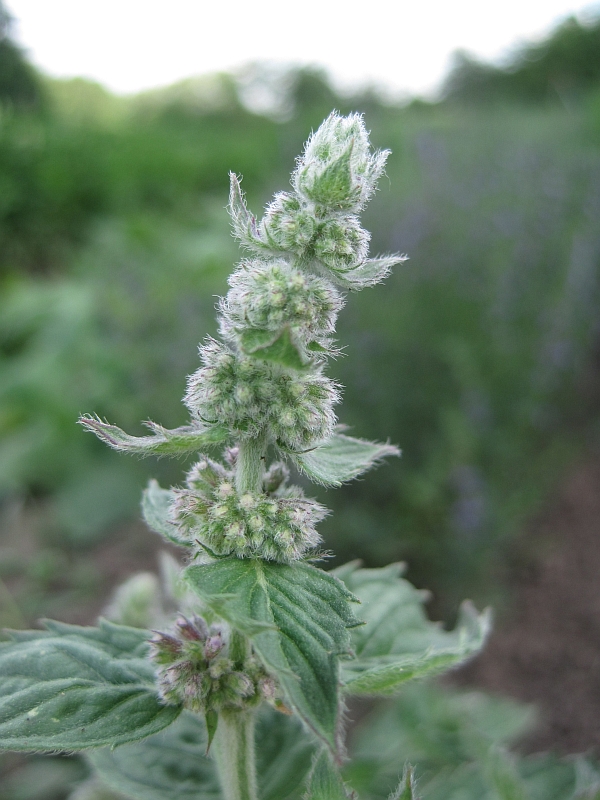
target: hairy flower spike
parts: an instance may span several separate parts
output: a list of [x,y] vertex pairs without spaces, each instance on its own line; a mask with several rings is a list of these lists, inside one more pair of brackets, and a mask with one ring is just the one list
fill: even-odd
[[[165,490],[152,483],[144,495],[143,510],[147,523],[169,541],[191,549],[195,558],[206,560],[215,557],[256,558],[285,563],[309,557],[321,540],[315,526],[325,513],[322,506],[304,497],[302,489],[288,484],[288,469],[279,462],[265,472],[264,461],[271,447],[315,481],[335,486],[360,474],[376,462],[382,447],[337,434],[334,409],[340,398],[339,386],[323,373],[327,357],[338,355],[334,341],[336,319],[345,302],[341,290],[356,290],[379,283],[402,256],[368,257],[370,234],[363,229],[357,215],[371,195],[383,171],[388,152],[372,151],[362,117],[355,113],[344,118],[334,111],[310,138],[292,176],[292,191],[277,193],[260,221],[248,210],[238,177],[232,174],[229,208],[235,237],[255,255],[241,262],[229,279],[229,292],[219,303],[219,340],[209,339],[200,347],[201,367],[190,377],[184,401],[192,416],[191,425],[170,431],[151,423],[152,437],[131,437],[110,424],[86,416],[81,422],[112,446],[144,454],[184,454],[227,443],[223,464],[202,455],[187,473],[185,487]],[[179,638],[193,640],[196,628],[179,622]]]
[[[170,512],[172,521],[185,535],[186,539],[194,541],[216,555],[233,555],[239,558],[256,557],[271,561],[290,563],[316,547],[321,541],[315,526],[327,513],[320,504],[306,498],[297,487],[286,488],[287,470],[276,462],[264,476],[263,482],[266,492],[255,494],[248,492],[239,495],[227,476],[213,488],[196,483],[193,489],[174,489],[175,499]],[[187,628],[183,627],[181,633],[187,636]]]
[[257,359],[237,354],[225,345],[213,340],[200,349],[204,366],[190,377],[184,401],[193,415],[205,422],[220,423],[227,426],[241,439],[254,438],[266,431],[272,441],[292,450],[308,449],[331,435],[336,423],[333,407],[339,402],[339,390],[335,383],[323,375],[319,368],[306,373],[288,372]]
[[326,348],[334,331],[337,314],[344,304],[340,294],[331,284],[322,278],[305,273],[293,267],[283,259],[268,262],[254,261],[245,262],[229,279],[231,290],[221,304],[221,319],[220,330],[223,337],[233,342],[239,342],[243,350],[245,335],[258,331],[278,332],[287,325],[293,332],[296,340],[301,342],[304,350],[312,342],[317,342]]

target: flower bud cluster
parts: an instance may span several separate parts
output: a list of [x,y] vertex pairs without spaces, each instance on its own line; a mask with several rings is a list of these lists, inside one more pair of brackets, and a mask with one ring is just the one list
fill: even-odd
[[372,151],[362,117],[358,113],[343,117],[333,112],[309,139],[292,176],[293,193],[285,192],[277,194],[259,223],[248,211],[237,177],[232,176],[230,210],[235,234],[246,247],[265,257],[280,253],[304,269],[313,269],[345,288],[359,289],[378,283],[388,275],[391,266],[404,260],[401,256],[368,260],[369,233],[363,229],[357,216],[375,190],[377,182],[383,172],[389,151]]
[[288,194],[283,193],[276,196],[274,200],[267,208],[259,230],[264,239],[273,249],[291,252],[310,263],[315,259],[334,271],[344,271],[357,266],[367,258],[370,234],[361,227],[358,217],[350,214],[336,215],[323,219],[316,218],[314,211],[308,212],[298,199]]
[[208,458],[202,458],[192,469],[188,475],[186,488],[175,490],[175,499],[170,511],[172,521],[189,541],[196,541],[214,555],[234,555],[239,558],[258,557],[267,560],[288,563],[298,559],[322,541],[314,526],[325,516],[326,511],[320,504],[305,498],[298,487],[286,487],[287,471],[283,465],[275,464],[263,477],[263,492],[255,494],[247,492],[240,495],[234,486],[234,473]]
[[362,117],[358,113],[343,117],[333,112],[307,142],[303,156],[299,160],[291,182],[299,196],[320,206],[337,211],[357,212],[362,209],[375,189],[376,183],[383,171],[389,151],[371,153],[369,139]]
[[308,343],[315,341],[326,347],[334,330],[337,315],[343,304],[341,296],[328,281],[295,268],[282,258],[266,262],[255,260],[243,262],[240,267],[229,279],[230,290],[220,306],[222,336],[235,342],[238,336],[249,329],[257,330],[278,331],[288,325],[294,332],[296,340]]
[[184,400],[191,413],[202,422],[218,422],[228,427],[231,432],[242,439],[256,437],[267,431],[269,438],[285,448],[298,451],[312,447],[332,434],[336,423],[333,407],[339,400],[339,391],[335,383],[322,374],[319,367],[307,372],[287,371],[277,365],[238,353],[224,344],[211,340],[199,350],[204,366],[188,378],[188,388]]
[[174,630],[168,633],[156,632],[151,641],[151,657],[157,667],[159,694],[165,702],[184,706],[193,712],[217,712],[221,710],[239,710],[257,705],[264,699],[276,707],[281,706],[279,691],[275,681],[265,670],[254,656],[247,658],[242,665],[236,664],[230,659],[226,628],[221,624],[208,626],[205,620],[198,616],[188,619],[182,616],[177,620]]

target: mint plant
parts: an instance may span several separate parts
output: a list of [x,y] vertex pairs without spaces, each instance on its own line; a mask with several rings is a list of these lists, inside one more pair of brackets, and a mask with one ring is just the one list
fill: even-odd
[[[249,254],[229,279],[230,290],[219,306],[219,340],[208,339],[200,348],[201,368],[190,377],[184,401],[190,413],[190,424],[171,431],[149,421],[150,436],[135,437],[93,416],[82,417],[81,424],[115,449],[140,455],[196,456],[181,486],[165,489],[151,481],[141,505],[147,526],[183,550],[185,567],[167,565],[164,587],[139,577],[121,591],[113,621],[101,620],[95,629],[46,621],[44,631],[11,632],[11,640],[0,645],[0,747],[13,750],[86,751],[100,781],[123,796],[144,800],[219,798],[226,800],[281,800],[303,796],[311,800],[334,800],[354,796],[343,781],[345,697],[392,695],[408,680],[436,674],[463,661],[483,645],[489,622],[466,604],[455,632],[447,632],[427,621],[422,608],[423,596],[401,577],[401,568],[362,569],[356,563],[325,572],[317,525],[327,510],[291,482],[291,468],[322,486],[339,486],[400,451],[394,446],[350,437],[338,426],[335,411],[341,388],[325,374],[327,360],[339,354],[334,337],[336,319],[348,292],[380,283],[403,256],[368,257],[369,235],[358,218],[383,171],[388,151],[372,151],[361,116],[332,114],[310,138],[292,176],[292,191],[277,194],[259,222],[248,210],[237,177],[231,174],[230,212],[234,233]],[[413,769],[406,767],[392,798],[416,798]],[[145,618],[148,629],[121,623]],[[180,607],[170,614],[168,598]]]

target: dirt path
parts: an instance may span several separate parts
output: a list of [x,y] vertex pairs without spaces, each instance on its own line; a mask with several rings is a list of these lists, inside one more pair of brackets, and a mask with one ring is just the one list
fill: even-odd
[[591,752],[600,755],[600,453],[596,453],[571,473],[548,508],[530,525],[527,535],[533,543],[535,552],[515,574],[512,592],[514,602],[504,619],[500,620],[484,653],[456,674],[453,682],[473,686],[535,704],[540,712],[540,723],[536,732],[523,746],[529,751],[552,750],[564,753]]

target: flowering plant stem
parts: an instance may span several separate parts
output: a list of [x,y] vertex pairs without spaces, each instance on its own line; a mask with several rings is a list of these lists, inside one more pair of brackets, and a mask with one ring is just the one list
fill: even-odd
[[215,759],[224,800],[258,800],[256,780],[254,729],[255,714],[253,710],[231,712],[225,711],[220,714],[218,728],[213,746],[215,751]]
[[[334,487],[357,477],[386,457],[401,454],[395,446],[348,437],[339,428],[334,410],[341,388],[325,374],[326,359],[340,355],[334,339],[336,317],[345,303],[344,291],[364,289],[383,280],[402,255],[368,258],[369,235],[358,218],[383,170],[388,152],[372,151],[361,116],[340,117],[334,111],[309,141],[292,177],[292,193],[278,193],[259,223],[248,209],[236,175],[231,176],[230,212],[236,237],[253,256],[237,265],[219,307],[219,340],[209,338],[201,347],[202,366],[189,379],[185,402],[191,413],[191,423],[171,431],[149,421],[151,436],[135,437],[95,417],[83,416],[81,423],[113,448],[143,455],[197,455],[181,486],[164,489],[152,480],[143,495],[142,510],[149,527],[188,553],[183,568],[176,563],[168,570],[164,598],[178,601],[178,613],[161,606],[161,591],[145,576],[134,576],[130,599],[139,611],[139,587],[147,613],[143,629],[131,626],[126,591],[118,602],[122,612],[92,629],[46,621],[47,631],[19,632],[0,648],[0,749],[51,751],[99,750],[88,757],[108,787],[133,800],[219,797],[223,800],[258,800],[257,783],[263,800],[297,800],[305,785],[305,800],[344,800],[350,796],[338,768],[344,759],[343,718],[346,696],[390,696],[409,679],[435,674],[463,661],[482,646],[488,627],[487,617],[465,606],[456,633],[429,624],[421,608],[422,595],[400,578],[400,566],[365,571],[352,564],[328,572],[314,565],[323,559],[316,525],[328,512],[290,481],[290,465],[318,484]],[[392,798],[417,800],[410,770]],[[220,461],[203,453],[213,446],[225,447]],[[212,761],[200,754],[212,747]],[[255,735],[260,756],[257,776]]]
[[239,443],[236,464],[235,484],[238,494],[251,493],[255,494],[261,492],[266,448],[266,438],[263,434],[254,439],[250,439]]

